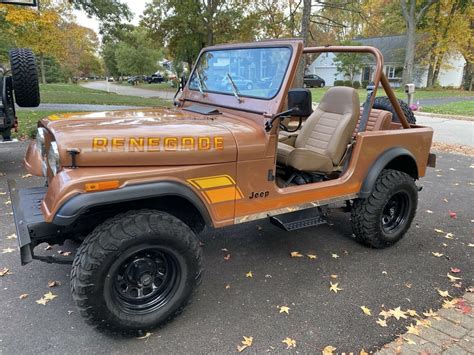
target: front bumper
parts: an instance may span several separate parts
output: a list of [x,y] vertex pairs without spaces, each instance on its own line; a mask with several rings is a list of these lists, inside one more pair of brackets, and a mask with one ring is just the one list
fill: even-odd
[[24,265],[32,261],[35,257],[33,251],[34,247],[44,241],[61,234],[63,227],[58,226],[51,223],[45,222],[41,209],[41,203],[46,193],[47,187],[17,188],[15,181],[9,179],[8,183],[15,224],[17,232],[17,240],[20,248],[21,264]]

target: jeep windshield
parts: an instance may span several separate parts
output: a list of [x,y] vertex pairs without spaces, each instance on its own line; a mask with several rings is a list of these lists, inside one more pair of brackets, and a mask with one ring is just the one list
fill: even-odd
[[260,47],[256,48],[224,49],[205,51],[200,57],[191,77],[189,88],[203,93],[207,92],[219,93],[241,97],[251,97],[261,99],[272,99],[279,91],[291,58],[291,47]]

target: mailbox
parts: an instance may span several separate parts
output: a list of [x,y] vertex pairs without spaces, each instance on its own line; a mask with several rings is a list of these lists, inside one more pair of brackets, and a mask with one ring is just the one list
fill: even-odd
[[406,84],[405,87],[405,92],[408,94],[413,94],[415,91],[415,84],[411,83],[410,84]]

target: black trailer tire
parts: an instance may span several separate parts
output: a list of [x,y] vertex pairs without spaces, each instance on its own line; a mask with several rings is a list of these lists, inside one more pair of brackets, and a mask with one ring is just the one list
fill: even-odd
[[395,170],[387,169],[382,171],[375,183],[372,194],[368,198],[355,200],[351,212],[351,220],[354,238],[362,244],[375,248],[384,248],[393,245],[403,237],[409,228],[412,222],[416,212],[418,199],[418,190],[413,178],[409,174]]
[[106,331],[123,334],[134,335],[164,324],[179,314],[190,301],[193,294],[200,282],[202,270],[202,254],[199,241],[190,228],[177,218],[167,213],[155,210],[137,210],[117,215],[98,226],[85,240],[78,250],[73,264],[71,276],[71,290],[73,298],[81,314],[89,324]]
[[30,49],[13,49],[9,51],[9,56],[11,67],[13,82],[13,86],[16,103],[21,107],[37,107],[40,103],[40,93],[39,88],[38,73],[35,56]]
[[[374,102],[373,109],[379,109],[388,111],[392,113],[392,122],[400,122],[399,118],[392,105],[388,97],[384,96],[379,96],[381,97],[376,97]],[[410,108],[407,103],[402,100],[397,99],[403,112],[404,112],[405,116],[410,124],[415,124],[416,120],[415,116],[413,112]]]

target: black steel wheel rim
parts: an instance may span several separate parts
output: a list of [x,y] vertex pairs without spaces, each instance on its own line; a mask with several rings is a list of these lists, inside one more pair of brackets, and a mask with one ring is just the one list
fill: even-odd
[[112,275],[112,283],[111,298],[125,311],[129,313],[144,314],[152,312],[166,305],[173,297],[178,287],[181,276],[181,268],[175,256],[163,248],[150,246],[145,249],[131,251],[130,254],[120,258],[119,265],[116,266]]
[[392,196],[387,202],[383,208],[382,212],[381,221],[382,228],[384,232],[388,234],[395,233],[401,229],[405,224],[408,219],[408,215],[410,210],[410,200],[408,194],[404,192],[398,192]]

